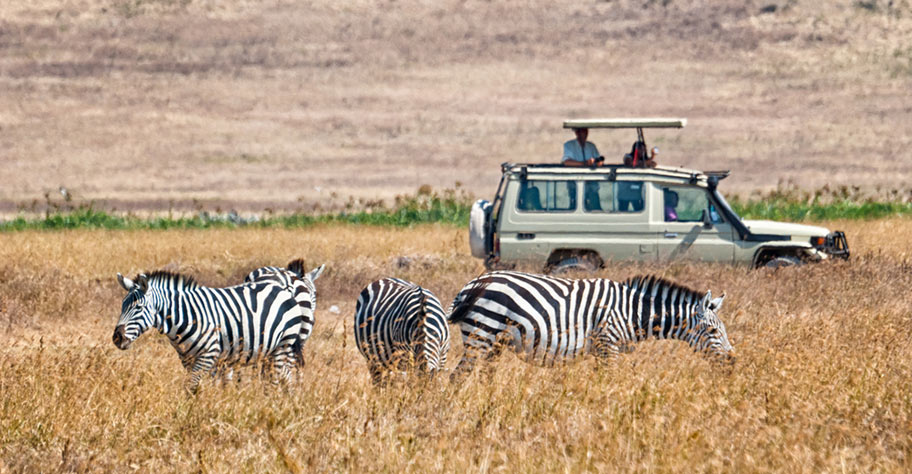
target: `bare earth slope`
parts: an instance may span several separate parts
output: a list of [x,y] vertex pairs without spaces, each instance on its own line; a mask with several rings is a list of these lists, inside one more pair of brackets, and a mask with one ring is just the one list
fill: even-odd
[[[350,196],[385,199],[427,183],[436,188],[461,184],[479,197],[492,194],[502,161],[557,161],[561,143],[572,136],[560,128],[562,118],[594,116],[684,116],[690,120],[687,129],[647,135],[662,151],[662,163],[708,169],[733,169],[729,193],[766,189],[788,179],[805,189],[825,184],[906,189],[912,170],[909,151],[912,134],[912,11],[906,2],[879,2],[783,0],[706,2],[674,1],[546,2],[542,1],[330,2],[171,0],[40,0],[0,3],[0,211],[9,212],[65,185],[78,199],[97,200],[120,209],[154,209],[217,202],[247,210],[334,205]],[[632,141],[631,133],[598,131],[590,135],[610,161],[619,160]]]

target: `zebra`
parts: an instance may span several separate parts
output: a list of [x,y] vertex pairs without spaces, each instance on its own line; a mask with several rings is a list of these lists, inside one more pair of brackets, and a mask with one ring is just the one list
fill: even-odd
[[652,338],[681,340],[688,343],[695,351],[702,352],[718,360],[733,363],[734,354],[723,323],[717,316],[726,295],[713,299],[710,290],[704,294],[655,276],[637,276],[620,283],[606,279],[575,280],[510,271],[500,271],[480,276],[467,284],[454,299],[449,321],[460,325],[465,352],[457,368],[458,374],[470,371],[479,357],[490,357],[499,351],[501,341],[511,344],[514,350],[531,362],[546,365],[592,352],[604,363],[621,352],[631,351],[634,343]]
[[301,308],[303,313],[303,320],[301,328],[302,344],[310,337],[315,322],[316,300],[316,290],[314,282],[323,272],[325,265],[321,265],[309,272],[305,272],[304,259],[297,259],[288,263],[286,268],[271,266],[260,267],[250,272],[244,279],[244,283],[263,282],[273,282],[280,285],[293,294],[295,300]]
[[385,371],[403,371],[414,365],[422,372],[433,374],[445,367],[450,344],[449,329],[446,316],[438,299],[432,292],[413,283],[397,278],[385,278],[370,283],[361,291],[356,305],[353,328],[357,347],[368,363],[373,382],[379,384]]
[[190,373],[186,389],[196,393],[202,374],[215,372],[216,364],[250,363],[259,358],[271,359],[276,379],[290,380],[292,368],[302,360],[304,312],[288,289],[271,281],[251,282],[227,288],[211,288],[199,285],[192,277],[165,271],[156,271],[149,275],[141,274],[133,281],[117,273],[117,280],[127,292],[122,304],[121,314],[112,337],[113,343],[124,351],[148,329],[155,328],[167,336],[180,357],[182,364]]

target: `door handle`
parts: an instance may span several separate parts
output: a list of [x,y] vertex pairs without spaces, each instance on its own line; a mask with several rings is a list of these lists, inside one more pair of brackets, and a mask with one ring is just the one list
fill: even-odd
[[534,239],[535,235],[534,233],[518,233],[517,236],[517,240],[530,240]]
[[664,235],[665,238],[674,238],[678,237],[678,233],[674,232],[666,232]]

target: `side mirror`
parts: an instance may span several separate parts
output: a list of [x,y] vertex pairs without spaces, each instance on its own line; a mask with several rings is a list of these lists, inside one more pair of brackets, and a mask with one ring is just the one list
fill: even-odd
[[703,227],[707,229],[709,229],[713,228],[713,224],[708,209],[703,209],[702,211],[702,215],[701,219],[703,223]]

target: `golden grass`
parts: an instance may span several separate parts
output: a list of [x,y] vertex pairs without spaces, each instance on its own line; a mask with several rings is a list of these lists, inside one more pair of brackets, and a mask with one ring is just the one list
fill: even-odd
[[[482,268],[468,256],[465,231],[439,226],[393,229],[329,226],[303,230],[233,230],[138,232],[24,232],[3,235],[0,254],[0,472],[103,471],[190,472],[423,471],[776,472],[908,472],[912,467],[912,326],[912,264],[905,238],[912,230],[908,218],[837,224],[847,231],[855,256],[852,261],[755,273],[717,265],[613,266],[601,274],[618,279],[646,271],[657,272],[694,287],[728,293],[721,315],[740,358],[731,372],[721,372],[677,342],[647,342],[606,370],[586,359],[553,368],[532,367],[507,353],[457,386],[446,381],[403,380],[381,390],[372,387],[366,366],[349,334],[356,295],[362,286],[378,276],[398,276],[422,283],[446,302]],[[154,332],[141,337],[128,352],[116,349],[110,339],[123,294],[113,275],[166,267],[192,274],[205,284],[222,285],[234,282],[255,265],[284,263],[297,255],[328,267],[318,283],[319,304],[315,332],[305,347],[307,364],[294,385],[273,387],[246,370],[241,381],[222,386],[207,378],[198,397],[187,397],[181,389],[185,374],[167,340]],[[411,256],[409,267],[399,267],[397,256]],[[450,364],[454,366],[462,346],[456,341]],[[327,311],[332,304],[341,307],[341,316]]]

